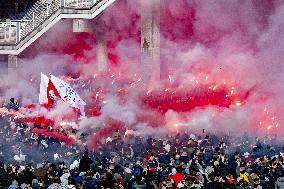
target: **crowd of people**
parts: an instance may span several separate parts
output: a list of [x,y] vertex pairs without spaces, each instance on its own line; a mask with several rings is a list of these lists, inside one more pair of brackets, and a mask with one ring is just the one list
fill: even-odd
[[[125,136],[119,131],[112,133],[100,144],[94,149],[89,150],[82,146],[75,144],[67,146],[49,137],[39,137],[35,140],[40,141],[36,144],[29,127],[6,116],[0,115],[0,129],[0,188],[7,189],[38,189],[69,188],[88,189],[99,188],[122,189],[126,188],[135,189],[156,188],[160,189],[174,188],[219,189],[225,188],[234,189],[250,188],[259,189],[279,189],[284,188],[284,171],[283,167],[284,155],[284,148],[275,136],[258,138],[246,135],[238,136],[217,135],[203,132],[198,135],[183,133],[172,136],[165,136],[161,138],[153,136],[136,136],[129,134]],[[18,112],[19,106],[12,98],[6,107]]]

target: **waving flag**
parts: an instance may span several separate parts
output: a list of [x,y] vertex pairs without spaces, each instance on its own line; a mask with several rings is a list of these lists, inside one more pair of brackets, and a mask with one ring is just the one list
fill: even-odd
[[84,107],[86,104],[80,97],[73,89],[71,86],[62,80],[52,75],[51,76],[51,83],[54,85],[58,92],[62,100],[69,103],[72,107],[80,109],[82,115],[84,115]]
[[84,107],[86,104],[80,97],[73,89],[71,86],[62,80],[52,75],[50,79],[45,75],[41,72],[41,80],[40,87],[39,102],[40,104],[48,107],[52,107],[57,98],[61,98],[64,101],[69,103],[72,107],[80,109],[80,111],[83,116],[85,115],[84,111]]
[[48,102],[47,91],[47,87],[49,82],[49,78],[45,75],[42,72],[41,74],[41,79],[40,88],[39,99],[39,103],[42,104],[47,104]]
[[47,76],[42,73],[41,74],[40,92],[39,97],[39,103],[42,105],[47,105],[47,107],[52,107],[56,99],[56,98],[60,98],[60,95],[58,91],[52,82]]

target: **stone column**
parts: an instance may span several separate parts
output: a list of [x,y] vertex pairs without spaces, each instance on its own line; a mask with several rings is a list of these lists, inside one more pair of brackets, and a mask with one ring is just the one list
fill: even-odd
[[147,84],[147,83],[152,84],[160,80],[160,0],[152,0],[150,1],[142,2],[141,13],[141,66],[142,76],[143,82]]
[[2,77],[2,78],[7,76],[11,77],[12,80],[16,74],[16,73],[18,66],[18,57],[15,55],[0,55],[0,77]]
[[104,73],[108,71],[108,63],[107,52],[106,41],[103,39],[99,38],[96,46],[96,70],[100,73]]
[[8,55],[2,55],[1,53],[0,58],[0,75],[3,79],[3,76],[7,76],[8,72]]
[[[95,62],[96,71],[100,73],[104,73],[108,71],[108,63],[107,52],[106,41],[104,31],[102,32],[101,30],[103,29],[99,28],[92,28],[91,24],[94,24],[91,20],[85,19],[73,19],[73,32],[93,32],[95,33],[97,42],[96,43],[96,64]],[[101,25],[99,23],[95,22],[95,24],[97,24]]]
[[73,19],[73,32],[91,32],[90,23],[88,19]]
[[12,75],[16,74],[17,69],[18,65],[18,57],[14,55],[8,55],[8,75],[10,76],[14,76]]

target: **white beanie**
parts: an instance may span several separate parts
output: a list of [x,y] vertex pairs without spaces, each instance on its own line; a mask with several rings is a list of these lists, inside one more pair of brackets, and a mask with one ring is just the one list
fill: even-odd
[[190,139],[196,140],[196,136],[194,134],[190,134]]
[[181,182],[176,186],[179,188],[180,188],[184,187],[184,183],[183,185]]
[[68,179],[70,175],[70,173],[64,173],[60,178],[61,183],[67,185],[68,185]]

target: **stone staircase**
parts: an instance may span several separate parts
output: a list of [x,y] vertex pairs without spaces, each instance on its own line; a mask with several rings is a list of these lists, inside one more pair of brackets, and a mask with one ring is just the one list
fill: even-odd
[[18,19],[8,19],[5,21],[0,21],[0,54],[18,55],[19,54],[61,19],[66,18],[91,19],[95,17],[99,14],[116,0],[39,0],[24,14]]

